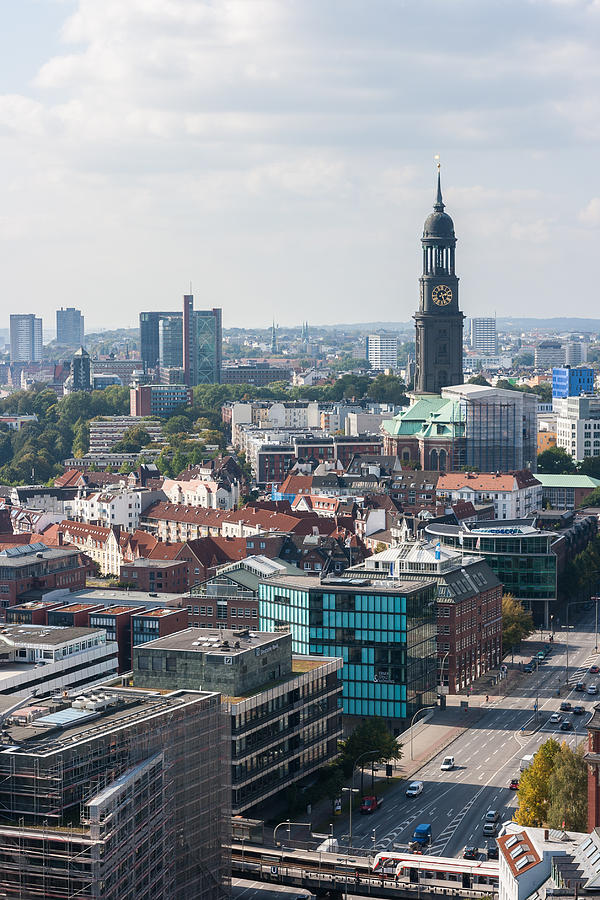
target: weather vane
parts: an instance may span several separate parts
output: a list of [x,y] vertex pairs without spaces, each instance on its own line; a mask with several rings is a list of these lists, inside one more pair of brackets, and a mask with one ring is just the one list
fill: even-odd
[[437,154],[434,157],[434,158],[437,164],[437,167],[438,171],[439,171],[441,167],[440,156],[441,155]]

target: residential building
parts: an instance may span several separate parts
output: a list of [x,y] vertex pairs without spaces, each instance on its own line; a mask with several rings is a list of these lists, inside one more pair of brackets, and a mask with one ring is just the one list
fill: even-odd
[[[182,336],[182,312],[159,312],[154,311],[150,312],[141,312],[139,317],[140,335],[141,363],[144,371],[156,368],[160,362],[160,326],[161,320],[169,322],[174,320],[172,336],[177,332],[177,327]],[[176,366],[182,366],[182,351],[178,362],[172,363]],[[169,349],[169,358],[172,357],[172,345]],[[181,336],[181,349],[183,344],[183,340]],[[177,358],[177,352],[173,355]]]
[[454,471],[466,468],[487,472],[495,471],[506,472],[527,468],[534,471],[537,463],[537,395],[471,384],[463,384],[444,388],[440,396],[415,396],[412,405],[393,419],[383,421],[382,428],[385,455],[398,455],[404,465],[418,465],[425,470]]
[[[90,433],[89,448],[91,454],[101,454],[111,450],[115,445],[121,441],[129,429],[140,425],[139,419],[135,416],[108,416],[91,420],[89,424]],[[156,443],[162,442],[162,423],[158,420],[146,419],[143,424],[144,430],[148,432],[152,441]],[[140,455],[136,453],[135,460]]]
[[38,420],[37,415],[33,414],[29,415],[0,416],[0,424],[5,426],[12,431],[20,431],[22,427]]
[[84,347],[84,317],[80,310],[71,307],[65,308],[62,307],[56,311],[56,340],[58,344],[65,345],[69,347]]
[[581,460],[585,458],[600,455],[600,397],[582,396],[554,400],[554,404],[557,415],[557,446],[563,449],[576,460]]
[[183,302],[183,358],[184,380],[187,386],[219,383],[221,378],[222,352],[222,311],[219,307],[208,310],[194,310],[193,306],[194,300],[193,295],[184,295]]
[[248,628],[200,631],[191,629],[134,648],[133,669],[133,686],[157,690],[212,690],[220,692],[231,724],[231,769],[232,813],[239,815],[259,805],[309,776],[338,755],[337,743],[342,734],[339,704],[341,659],[292,656],[290,633],[251,632]]
[[40,362],[42,358],[42,319],[32,314],[10,314],[10,363],[27,362]]
[[470,342],[472,350],[484,356],[496,357],[498,351],[498,344],[496,322],[496,317],[474,317],[470,319]]
[[[548,882],[552,875],[560,880],[559,872],[566,872],[566,886],[571,887],[571,880],[576,881],[582,872],[575,863],[573,852],[578,844],[583,844],[587,836],[579,833],[567,832],[562,829],[525,828],[511,822],[506,829],[496,840],[499,853],[499,885],[498,900],[526,900],[536,895],[538,891],[546,896],[573,896],[569,890],[558,890]],[[576,853],[578,859],[592,857],[594,848],[590,849],[591,840],[586,843],[587,854]],[[588,869],[587,858],[583,868]]]
[[507,354],[497,355],[484,355],[481,353],[467,353],[463,359],[463,364],[464,376],[483,373],[492,374],[498,373],[502,371],[510,371],[513,367],[513,356]]
[[539,430],[537,436],[537,451],[538,455],[553,447],[555,447],[557,442],[556,430],[546,429],[543,430]]
[[537,478],[542,485],[542,500],[544,505],[549,505],[552,509],[561,510],[574,510],[581,506],[585,498],[593,491],[600,487],[600,480],[587,475],[573,475],[561,474],[555,475],[537,474]]
[[474,680],[500,664],[502,659],[502,585],[482,556],[465,557],[459,552],[439,544],[415,538],[407,534],[400,544],[366,558],[361,564],[352,566],[344,571],[343,577],[348,579],[363,578],[385,581],[401,578],[429,581],[433,578],[437,583],[437,637],[438,683],[452,694],[468,687]]
[[493,502],[496,519],[515,519],[527,516],[542,508],[542,484],[528,469],[506,474],[494,473],[461,472],[441,473],[437,482],[437,497],[452,504],[460,500],[470,501],[475,505]]
[[0,636],[0,717],[2,713],[1,696],[12,695],[29,697],[33,694],[40,695],[100,682],[117,672],[117,644],[107,639],[105,631],[96,628],[19,624],[4,624]]
[[436,693],[436,585],[434,580],[420,582],[410,579],[387,581],[360,579],[360,585],[343,579],[302,576],[274,576],[259,585],[260,628],[271,632],[289,628],[293,636],[292,651],[302,654],[343,658],[343,708],[346,726],[365,716],[380,716],[396,734],[403,730],[417,710],[435,703]]
[[190,406],[193,400],[191,388],[181,384],[153,384],[149,385],[136,385],[130,389],[130,416],[135,417],[158,416],[167,417],[180,408]]
[[0,616],[4,617],[6,608],[15,605],[23,595],[31,591],[45,591],[63,588],[69,591],[76,591],[84,587],[86,583],[87,563],[82,554],[76,549],[64,547],[51,548],[39,541],[29,544],[13,545],[0,550]]
[[120,570],[119,580],[133,589],[141,591],[175,593],[181,594],[187,592],[189,585],[189,563],[184,560],[138,558],[129,563],[121,565]]
[[588,768],[588,830],[592,831],[600,827],[600,706],[596,705],[592,715],[586,724],[588,735],[587,745],[588,749],[585,758]]
[[551,370],[555,367],[560,367],[564,366],[566,357],[565,350],[562,344],[559,340],[543,340],[535,347],[534,356],[534,364],[536,369],[543,371]]
[[105,527],[119,526],[131,532],[137,529],[142,511],[143,501],[149,505],[152,497],[157,495],[150,492],[122,488],[113,490],[94,491],[86,495],[76,496],[71,502],[72,520]]
[[238,478],[229,476],[224,469],[213,475],[200,474],[191,479],[165,479],[162,486],[162,490],[171,503],[180,504],[192,507],[200,507],[208,509],[233,510],[238,507],[241,495],[241,484]]
[[89,627],[102,629],[105,633],[107,640],[115,642],[118,648],[118,673],[129,672],[132,666],[132,638],[131,619],[133,615],[142,611],[141,607],[121,605],[114,605],[109,607],[98,609],[89,613]]
[[380,331],[373,334],[369,334],[366,339],[366,351],[365,355],[370,364],[372,370],[398,369],[398,336],[393,334]]
[[230,840],[229,727],[218,694],[204,691],[180,691],[164,694],[150,694],[110,685],[102,694],[90,691],[37,700],[34,706],[13,712],[3,724],[3,750],[0,756],[0,803],[3,811],[0,827],[0,894],[33,898],[52,897],[113,900],[146,896],[163,900],[223,900],[229,893],[230,856],[227,847]]
[[562,367],[554,367],[552,371],[552,393],[553,399],[570,397],[585,394],[592,394],[594,389],[594,370],[590,367],[576,366],[572,367],[567,365]]

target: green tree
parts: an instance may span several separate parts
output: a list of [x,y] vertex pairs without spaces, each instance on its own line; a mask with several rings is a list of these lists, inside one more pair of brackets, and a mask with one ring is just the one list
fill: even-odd
[[521,775],[520,779],[518,797],[519,805],[514,819],[520,824],[525,826],[540,827],[547,821],[550,796],[550,777],[552,773],[555,759],[560,750],[560,745],[555,739],[551,738],[541,745],[535,755],[532,763]]
[[600,505],[600,487],[594,489],[591,493],[585,496],[582,501],[579,505],[581,507],[596,507]]
[[392,759],[400,759],[402,755],[402,746],[388,729],[384,721],[377,717],[370,717],[359,724],[342,745],[341,764],[346,777],[351,777],[355,762],[361,757],[365,757],[361,761],[362,765],[367,765],[372,761],[379,762]]
[[537,466],[538,472],[545,474],[571,474],[575,473],[576,469],[575,463],[570,455],[562,448],[554,446],[540,453],[537,458]]
[[491,386],[490,384],[484,376],[480,374],[473,376],[468,380],[468,384],[472,384],[484,386]]
[[367,390],[367,397],[377,402],[392,403],[396,404],[401,403],[408,403],[406,396],[406,387],[403,381],[397,376],[380,373],[371,382]]
[[535,630],[531,614],[525,610],[522,603],[510,594],[504,594],[502,598],[502,642],[505,649],[518,647],[521,641]]
[[126,430],[121,440],[111,448],[113,453],[139,453],[141,449],[151,443],[151,437],[148,431],[140,425],[134,425]]
[[568,830],[582,832],[587,831],[587,766],[584,759],[585,747],[583,743],[578,745],[574,751],[564,742],[555,756],[548,786],[549,800],[546,823],[553,828],[564,828]]
[[594,457],[587,457],[580,463],[578,468],[579,474],[586,475],[600,480],[600,456],[596,456]]

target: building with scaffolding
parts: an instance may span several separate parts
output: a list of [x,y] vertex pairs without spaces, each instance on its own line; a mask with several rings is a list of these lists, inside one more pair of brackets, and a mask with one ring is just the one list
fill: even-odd
[[189,629],[133,648],[133,685],[151,690],[203,688],[221,692],[231,726],[231,768],[232,812],[238,815],[256,807],[310,775],[336,757],[341,736],[341,658],[292,657],[292,636],[289,630],[277,633],[253,632],[247,629]]
[[111,687],[109,691],[35,700],[35,706],[12,708],[0,697],[0,897],[123,900],[176,900],[220,900],[228,895],[230,864],[228,850],[230,820],[228,754],[229,731],[218,693],[181,691],[158,695]]

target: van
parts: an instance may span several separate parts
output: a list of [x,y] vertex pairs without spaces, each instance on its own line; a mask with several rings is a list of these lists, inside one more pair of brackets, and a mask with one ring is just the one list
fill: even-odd
[[520,771],[522,772],[526,770],[530,766],[533,761],[534,755],[530,754],[524,756],[520,761]]

